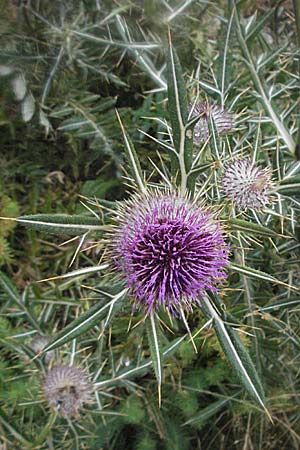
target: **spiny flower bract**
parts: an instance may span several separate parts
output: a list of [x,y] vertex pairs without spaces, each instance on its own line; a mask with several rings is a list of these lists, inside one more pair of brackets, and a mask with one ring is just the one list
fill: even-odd
[[270,197],[269,192],[272,187],[271,176],[271,168],[262,168],[256,165],[256,163],[251,161],[249,157],[246,157],[241,159],[237,159],[226,167],[223,178],[223,186],[226,196],[231,199],[236,206],[242,208],[251,208],[257,210],[266,206],[270,201]]
[[119,224],[114,234],[113,243],[113,256],[116,266],[122,273],[138,306],[142,304],[146,307],[147,313],[161,304],[175,315],[183,308],[190,309],[193,302],[199,303],[199,297],[206,289],[215,290],[217,284],[227,276],[223,270],[228,262],[228,248],[225,243],[219,223],[215,221],[212,214],[205,209],[190,201],[173,193],[161,193],[155,192],[142,195],[136,195],[120,209]]
[[194,105],[192,113],[193,117],[202,114],[194,128],[194,142],[199,143],[205,142],[209,136],[209,125],[208,127],[209,113],[212,117],[217,131],[220,135],[227,133],[234,128],[233,118],[232,114],[227,111],[219,105],[215,104],[209,105],[205,100]]
[[69,417],[77,415],[78,412],[82,405],[91,398],[92,386],[88,379],[88,377],[82,369],[78,367],[60,364],[55,366],[50,370],[48,372],[44,380],[43,387],[44,393],[48,401],[49,405],[59,412],[60,412],[63,417]]

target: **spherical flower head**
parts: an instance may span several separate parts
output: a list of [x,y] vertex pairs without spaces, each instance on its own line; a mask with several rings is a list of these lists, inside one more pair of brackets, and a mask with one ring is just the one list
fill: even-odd
[[192,302],[199,303],[199,298],[206,289],[216,290],[216,285],[226,277],[224,268],[228,262],[228,248],[225,243],[219,223],[215,221],[212,214],[205,209],[190,201],[173,193],[165,193],[153,192],[141,196],[137,195],[123,206],[120,211],[119,224],[113,238],[113,252],[115,264],[124,276],[133,296],[136,300],[136,306],[145,305],[148,314],[160,304],[176,316],[182,308],[191,310]]
[[238,159],[227,166],[224,173],[223,180],[223,186],[226,196],[231,199],[236,206],[240,208],[251,208],[255,210],[258,210],[266,206],[270,201],[270,197],[269,192],[272,187],[271,174],[271,168],[262,168],[256,165],[256,163],[251,161],[249,157],[244,157],[246,158]]
[[77,415],[79,410],[86,401],[90,400],[92,391],[92,386],[83,370],[79,367],[60,364],[53,367],[47,374],[44,380],[43,387],[44,392],[50,406],[59,412],[63,417],[68,418]]
[[[219,105],[215,104],[210,105],[205,101],[203,101],[195,104],[193,110],[192,115],[196,116],[201,114],[201,116],[194,128],[194,142],[199,143],[205,142],[209,136],[209,114],[212,116],[215,126],[219,135],[227,134],[228,132],[232,130],[234,126],[233,115],[227,111]],[[192,104],[189,106],[192,108]]]

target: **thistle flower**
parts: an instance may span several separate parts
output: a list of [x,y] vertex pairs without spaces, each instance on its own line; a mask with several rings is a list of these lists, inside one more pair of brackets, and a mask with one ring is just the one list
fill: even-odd
[[43,387],[44,392],[50,406],[54,408],[61,413],[63,417],[67,418],[76,415],[83,404],[91,398],[92,386],[88,379],[88,377],[82,369],[75,366],[71,366],[60,364],[61,365],[54,366],[47,374],[44,380]]
[[257,210],[265,207],[270,200],[269,191],[272,187],[271,176],[271,168],[262,168],[256,165],[256,163],[251,161],[249,157],[243,158],[233,162],[226,167],[223,178],[223,186],[226,196],[230,198],[238,208],[251,208]]
[[119,225],[115,232],[113,240],[113,258],[117,267],[122,273],[136,301],[136,306],[145,305],[147,313],[161,305],[176,315],[181,308],[191,309],[192,302],[199,304],[199,297],[207,289],[216,290],[216,285],[227,276],[223,270],[228,261],[228,249],[224,242],[221,230],[218,222],[214,221],[212,214],[194,203],[173,193],[164,193],[155,192],[142,195],[137,195],[120,209]]
[[[30,341],[29,346],[36,354],[39,354],[49,343],[50,342],[48,337],[38,334]],[[49,364],[50,360],[54,358],[54,352],[53,350],[45,353],[45,361]]]
[[209,136],[209,125],[208,127],[209,114],[212,116],[215,126],[219,134],[225,134],[229,132],[234,127],[233,118],[232,114],[227,111],[219,105],[215,104],[209,105],[205,100],[196,104],[193,109],[192,115],[195,116],[201,114],[201,116],[194,128],[194,141],[197,143],[201,143],[207,140]]

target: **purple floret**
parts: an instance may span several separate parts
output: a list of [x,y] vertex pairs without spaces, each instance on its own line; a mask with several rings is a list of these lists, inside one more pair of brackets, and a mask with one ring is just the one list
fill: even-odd
[[114,238],[114,258],[116,266],[121,270],[133,295],[137,301],[137,305],[144,304],[148,313],[159,305],[165,306],[171,313],[175,314],[183,307],[190,309],[193,302],[199,303],[199,297],[206,289],[215,290],[217,285],[226,275],[223,269],[228,262],[228,248],[225,244],[219,224],[213,219],[212,214],[189,201],[174,194],[161,194],[156,192],[142,197],[137,196],[123,208],[121,215],[120,223]]

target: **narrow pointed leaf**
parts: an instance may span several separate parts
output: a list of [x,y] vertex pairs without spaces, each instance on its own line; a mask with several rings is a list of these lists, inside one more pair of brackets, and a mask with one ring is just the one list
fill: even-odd
[[20,294],[17,289],[17,288],[12,282],[7,275],[0,271],[0,284],[6,293],[7,293],[11,300],[17,303],[21,302],[20,301]]
[[203,423],[203,424],[209,419],[221,410],[223,409],[230,399],[224,398],[226,399],[221,399],[214,402],[213,403],[196,414],[183,424],[183,426],[188,425],[194,424],[195,423],[199,424]]
[[235,370],[235,371],[241,382],[251,397],[267,412],[264,402],[264,394],[262,386],[252,361],[237,333],[231,326],[225,323],[212,305],[208,298],[203,298],[202,304],[206,314],[212,318],[216,334],[224,352],[229,362]]
[[103,270],[109,267],[109,265],[107,264],[101,264],[103,265],[86,267],[84,268],[75,270],[59,276],[56,276],[41,280],[37,281],[39,282],[52,281],[50,280],[62,279],[80,277],[88,276],[93,273],[99,271]]
[[[123,381],[133,378],[137,376],[141,376],[148,372],[151,367],[153,363],[152,358],[148,358],[138,366],[132,365],[130,367],[123,370],[118,374],[114,377],[112,377],[102,380],[101,382],[95,383],[95,387],[101,389],[105,387],[118,384]],[[183,341],[185,339],[186,335],[175,339],[162,349],[161,355],[163,360],[174,353],[179,347]]]
[[173,140],[175,149],[179,157],[173,156],[171,158],[172,167],[171,168],[173,177],[179,169],[181,177],[181,186],[183,192],[188,184],[187,175],[192,165],[192,159],[193,155],[192,151],[193,139],[193,135],[192,130],[188,130],[186,127],[188,120],[188,106],[187,95],[180,62],[175,50],[172,45],[170,34],[169,35],[169,45],[167,61],[168,100],[168,106],[173,134]]
[[119,114],[116,109],[116,113],[121,129],[125,145],[125,149],[129,165],[131,169],[131,174],[141,192],[145,192],[145,187],[143,179],[142,172],[139,161],[135,149],[127,132],[123,124]]
[[283,299],[272,302],[272,303],[265,306],[259,308],[259,311],[263,312],[272,311],[272,310],[276,311],[280,309],[288,309],[290,310],[291,308],[298,307],[299,304],[300,306],[300,298],[297,298],[292,297],[284,299]]
[[225,96],[230,79],[230,75],[232,68],[232,59],[230,51],[230,40],[232,27],[233,17],[233,11],[231,15],[227,21],[226,28],[224,24],[221,34],[222,42],[221,44],[220,63],[218,78],[221,94],[221,104],[223,108],[225,101]]
[[268,90],[264,83],[264,81],[257,72],[254,61],[247,44],[241,24],[241,21],[236,6],[235,2],[232,0],[230,2],[233,8],[238,40],[244,57],[244,61],[249,70],[254,86],[259,94],[258,98],[267,113],[271,119],[273,124],[276,129],[278,134],[282,139],[291,153],[291,154],[295,154],[295,143],[291,135],[277,112],[268,95]]
[[22,444],[22,448],[28,448],[26,449],[32,448],[31,442],[30,442],[18,431],[16,426],[15,425],[12,421],[12,417],[7,417],[3,410],[4,409],[0,410],[0,422],[4,428],[8,430],[11,435],[18,441]]
[[37,214],[33,215],[20,216],[16,220],[17,222],[29,228],[54,234],[61,235],[77,235],[85,233],[89,231],[103,231],[104,227],[96,217],[91,217],[79,215],[55,214]]
[[159,399],[160,404],[161,393],[162,375],[162,359],[160,346],[158,334],[158,326],[156,317],[154,312],[152,311],[146,321],[147,332],[150,351],[152,362],[158,385]]
[[30,322],[35,329],[41,331],[41,329],[36,317],[34,313],[30,308],[25,305],[21,299],[21,296],[18,291],[16,287],[12,282],[7,275],[0,271],[0,285],[10,298],[27,317],[29,322]]
[[268,228],[256,223],[246,221],[241,219],[233,218],[234,219],[229,219],[228,223],[231,230],[242,231],[263,237],[274,237],[279,235],[271,229]]
[[212,114],[209,111],[208,120],[208,125],[209,135],[210,137],[209,144],[211,148],[213,154],[217,156],[219,159],[220,151],[220,142],[218,130],[217,128]]
[[275,5],[271,8],[267,9],[267,12],[260,17],[260,18],[253,21],[247,32],[245,37],[247,42],[257,37],[260,32],[264,27],[266,23],[275,12],[277,7],[281,2],[281,0],[278,0]]
[[127,289],[124,289],[107,302],[107,298],[102,301],[98,302],[86,312],[82,314],[76,319],[55,335],[48,345],[44,348],[42,354],[50,350],[60,347],[64,344],[85,333],[94,326],[100,323],[101,320],[106,319],[105,324],[107,326],[116,312],[122,307],[127,291]]
[[290,288],[295,290],[299,290],[299,288],[289,285],[288,284],[281,281],[271,275],[264,272],[247,266],[243,266],[235,263],[231,263],[229,267],[234,271],[254,278],[263,280],[268,281],[272,283],[290,287]]

